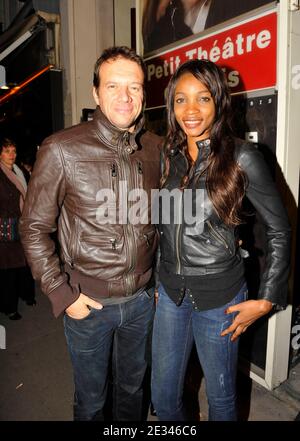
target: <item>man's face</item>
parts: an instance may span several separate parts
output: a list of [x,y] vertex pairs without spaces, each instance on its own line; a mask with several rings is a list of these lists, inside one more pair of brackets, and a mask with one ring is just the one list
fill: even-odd
[[99,73],[100,84],[98,90],[93,89],[93,95],[96,103],[111,123],[116,127],[122,130],[134,131],[135,122],[141,113],[143,104],[143,90],[144,76],[142,68],[135,62],[119,57],[119,58],[105,62],[100,66]]

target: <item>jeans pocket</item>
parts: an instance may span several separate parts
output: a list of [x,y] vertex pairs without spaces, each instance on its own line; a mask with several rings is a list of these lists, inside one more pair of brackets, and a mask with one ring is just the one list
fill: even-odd
[[89,306],[89,311],[86,316],[85,316],[81,318],[76,318],[72,317],[65,312],[65,318],[69,320],[69,319],[75,321],[75,322],[79,322],[87,320],[92,314],[95,309],[90,307]]

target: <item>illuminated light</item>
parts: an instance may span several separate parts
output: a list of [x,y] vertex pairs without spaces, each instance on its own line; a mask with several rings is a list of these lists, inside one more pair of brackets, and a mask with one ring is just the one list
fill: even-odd
[[55,66],[49,65],[34,74],[22,82],[17,86],[16,86],[12,89],[6,94],[0,98],[0,104],[1,104],[8,100],[22,89],[25,87],[34,80]]
[[8,90],[9,88],[10,87],[6,85],[2,85],[0,88],[0,89],[4,90]]

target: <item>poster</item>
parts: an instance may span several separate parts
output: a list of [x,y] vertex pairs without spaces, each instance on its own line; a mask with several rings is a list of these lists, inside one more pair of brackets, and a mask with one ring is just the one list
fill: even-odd
[[147,66],[146,86],[147,108],[157,108],[164,105],[164,93],[171,76],[179,65],[190,59],[208,59],[220,65],[223,69],[226,75],[229,87],[233,93],[271,88],[276,87],[277,59],[277,11],[271,10],[241,23],[236,24],[204,36],[200,34],[198,38],[178,45],[174,48],[164,50],[158,54],[144,58]]
[[270,2],[270,0],[137,0],[137,9],[139,17],[139,27],[142,37],[138,45],[140,54],[146,56],[154,51],[158,51],[167,45],[177,42],[187,37],[198,34],[203,31],[216,25],[257,8]]

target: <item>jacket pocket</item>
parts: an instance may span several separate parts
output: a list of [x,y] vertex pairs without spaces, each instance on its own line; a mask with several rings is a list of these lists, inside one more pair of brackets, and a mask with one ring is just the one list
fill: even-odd
[[110,248],[117,251],[120,249],[120,245],[122,242],[119,236],[115,237],[109,237],[109,235],[105,237],[95,234],[85,234],[81,236],[81,238],[82,242],[98,247],[104,247],[108,249]]
[[118,183],[119,178],[118,173],[118,168],[117,163],[113,160],[98,160],[83,160],[75,162],[74,171],[74,185],[76,192],[76,204],[81,207],[88,206],[96,206],[99,201],[106,201],[107,190],[112,190],[114,194],[114,200],[110,200],[113,204],[117,201]]
[[232,255],[234,254],[227,241],[223,235],[214,227],[210,221],[207,221],[206,224],[208,225],[211,236],[228,251],[230,255]]
[[111,231],[103,229],[99,234],[86,232],[82,233],[80,237],[80,247],[77,258],[77,265],[88,275],[105,280],[109,280],[122,277],[127,266],[127,258],[128,254],[126,248],[123,235],[115,233]]
[[157,234],[156,229],[151,230],[153,231],[146,232],[140,235],[140,238],[143,240],[147,247],[151,247],[151,245],[153,242],[154,236]]
[[137,243],[136,247],[137,251],[136,266],[136,273],[142,274],[146,272],[152,266],[155,252],[157,247],[158,241],[158,231],[154,228],[149,229],[149,227],[142,230],[139,234],[137,238]]

